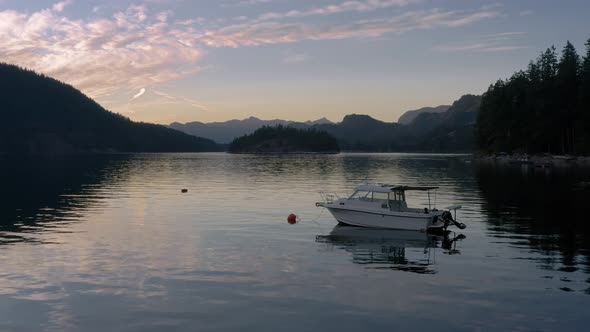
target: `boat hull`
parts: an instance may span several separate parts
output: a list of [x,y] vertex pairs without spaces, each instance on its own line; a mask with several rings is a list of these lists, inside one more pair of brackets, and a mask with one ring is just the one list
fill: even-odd
[[393,212],[383,213],[377,213],[359,210],[354,210],[338,208],[326,207],[338,222],[344,224],[353,226],[377,228],[405,230],[425,231],[437,225],[432,223],[436,219],[436,215],[430,214],[408,213],[397,213]]

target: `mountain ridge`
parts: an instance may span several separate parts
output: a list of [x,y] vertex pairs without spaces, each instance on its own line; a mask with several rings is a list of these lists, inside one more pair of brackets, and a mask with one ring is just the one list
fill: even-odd
[[223,144],[229,143],[234,139],[241,136],[251,134],[256,130],[265,126],[276,126],[280,125],[287,126],[291,126],[296,128],[303,129],[319,124],[327,124],[334,123],[324,117],[313,121],[309,120],[305,122],[301,122],[278,119],[267,120],[263,120],[253,116],[241,120],[235,119],[222,122],[213,122],[207,123],[198,121],[194,121],[185,123],[175,122],[171,123],[168,127],[177,130],[182,131],[188,134],[202,136]]
[[414,110],[407,111],[401,115],[399,119],[398,118],[398,123],[409,125],[421,114],[426,113],[443,113],[447,111],[452,105],[440,105],[433,107],[424,107]]
[[[335,137],[339,142],[341,150],[355,152],[468,152],[474,150],[474,120],[478,113],[481,101],[481,96],[465,95],[456,100],[444,113],[423,113],[409,125],[402,124],[395,122],[386,122],[375,119],[368,115],[351,114],[344,117],[341,123],[326,125],[318,125],[313,127],[327,132]],[[435,117],[435,121],[431,123],[427,117]]]
[[[251,117],[241,120],[233,120],[211,123],[193,122],[185,124],[177,123],[172,123],[170,127],[183,131],[196,134],[213,139],[221,143],[229,143],[235,138],[250,134],[263,126],[288,126],[301,129],[314,128],[325,131],[337,138],[343,151],[462,151],[472,151],[471,143],[464,143],[459,140],[468,139],[472,136],[473,126],[479,107],[481,96],[463,95],[450,106],[425,107],[417,110],[405,112],[402,117],[410,112],[412,118],[409,124],[382,121],[365,114],[349,114],[344,117],[341,122],[332,122],[324,118],[315,121],[297,122],[277,119],[271,120],[262,120],[255,117]],[[454,142],[449,144],[436,142],[441,139],[446,139]],[[447,131],[454,134],[459,136],[447,136]]]

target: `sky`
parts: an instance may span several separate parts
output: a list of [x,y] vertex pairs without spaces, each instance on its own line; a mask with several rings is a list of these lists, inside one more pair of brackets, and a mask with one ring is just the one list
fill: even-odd
[[590,0],[515,0],[493,1],[462,0],[139,0],[130,2],[114,0],[0,0],[0,61],[27,67],[73,85],[108,109],[139,121],[162,123],[199,121],[208,122],[251,117],[305,121],[324,117],[338,122],[347,114],[367,114],[384,121],[396,121],[406,110],[451,103],[464,94],[481,94],[495,81],[523,68],[549,46],[554,45],[560,50],[569,39],[581,55],[585,53],[584,43],[590,36]]

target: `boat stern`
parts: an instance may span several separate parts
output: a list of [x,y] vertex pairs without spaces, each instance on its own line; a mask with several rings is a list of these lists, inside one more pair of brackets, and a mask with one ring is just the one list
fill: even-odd
[[[448,226],[453,225],[460,229],[465,229],[466,225],[457,221],[456,215],[456,211],[462,207],[459,205],[453,205],[448,207],[434,218],[431,225],[428,228],[429,231],[446,231]],[[451,212],[452,210],[454,213],[454,218]]]

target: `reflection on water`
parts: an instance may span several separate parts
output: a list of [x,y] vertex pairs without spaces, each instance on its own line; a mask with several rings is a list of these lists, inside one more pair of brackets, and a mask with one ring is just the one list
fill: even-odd
[[[582,290],[590,295],[590,278],[586,278],[590,271],[590,224],[588,220],[587,202],[590,197],[590,187],[586,185],[590,175],[587,170],[573,169],[556,169],[552,170],[524,167],[493,167],[489,165],[481,165],[477,171],[478,185],[484,199],[483,211],[489,216],[488,235],[501,241],[508,241],[510,246],[529,248],[538,255],[518,258],[535,261],[541,270],[569,272],[569,276],[559,278],[568,284],[560,288],[565,291]],[[587,284],[580,288],[580,282]],[[554,278],[548,274],[547,278]]]
[[[586,325],[587,317],[580,309],[590,305],[590,224],[584,208],[590,193],[590,173],[580,170],[498,168],[464,162],[465,156],[405,154],[359,154],[284,156],[211,154],[151,154],[69,157],[39,160],[0,160],[3,194],[0,200],[0,252],[4,269],[0,272],[0,330],[42,330],[75,331],[213,330],[290,331],[332,329],[343,331],[389,330],[403,322],[403,330],[421,330],[445,325],[448,330],[576,330]],[[457,203],[463,205],[457,217],[468,229],[442,236],[391,230],[376,230],[338,226],[327,212],[311,223],[320,212],[314,205],[319,191],[346,192],[362,181],[438,186],[438,208]],[[409,205],[423,206],[428,203],[424,195],[408,196]],[[305,221],[291,227],[284,220],[289,213],[296,213]],[[462,319],[451,319],[458,311],[463,313]]]
[[111,186],[125,177],[128,170],[127,157],[123,155],[117,155],[106,158],[102,156],[65,157],[61,158],[1,160],[0,172],[3,176],[3,188],[4,194],[0,200],[0,210],[2,214],[0,221],[0,245],[22,242],[33,243],[44,243],[44,239],[37,235],[46,232],[69,232],[58,226],[69,223],[80,221],[86,214],[99,207],[103,198],[111,194],[107,192],[101,192],[102,188]]
[[414,231],[390,230],[363,228],[341,225],[336,225],[329,235],[320,235],[316,236],[316,242],[328,244],[332,248],[342,249],[352,254],[352,263],[365,265],[372,269],[386,269],[424,274],[436,274],[435,268],[437,248],[442,248],[446,254],[457,254],[461,253],[456,247],[456,241],[464,239],[465,235],[457,235],[450,231],[443,235],[436,235]]

